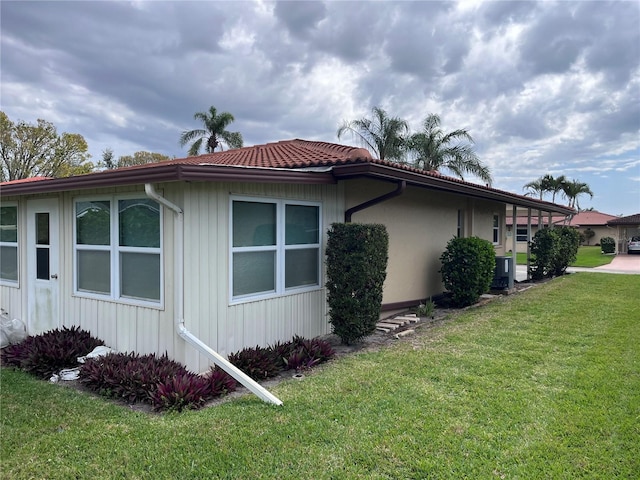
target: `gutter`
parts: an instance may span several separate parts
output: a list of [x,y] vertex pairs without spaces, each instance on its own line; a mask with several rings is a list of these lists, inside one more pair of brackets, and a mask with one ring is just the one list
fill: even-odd
[[258,383],[204,343],[186,328],[184,318],[184,213],[182,209],[159,194],[151,183],[145,183],[145,191],[146,195],[174,212],[175,216],[174,230],[175,240],[175,269],[176,273],[175,284],[175,327],[178,335],[211,360],[241,384],[264,401],[277,405],[283,405],[281,401]]
[[405,192],[406,188],[406,180],[399,181],[395,190],[388,193],[372,199],[350,208],[345,211],[345,223],[351,223],[353,213],[360,211],[393,198],[399,196]]

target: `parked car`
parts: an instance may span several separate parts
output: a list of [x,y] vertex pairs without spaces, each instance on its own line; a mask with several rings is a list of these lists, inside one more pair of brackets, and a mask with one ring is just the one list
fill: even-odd
[[628,250],[627,250],[629,254],[634,253],[640,253],[640,236],[633,236],[629,241],[628,246]]

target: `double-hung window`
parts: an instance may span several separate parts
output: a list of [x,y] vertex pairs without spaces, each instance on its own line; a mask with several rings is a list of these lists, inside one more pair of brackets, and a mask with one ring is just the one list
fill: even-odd
[[296,291],[318,288],[320,284],[321,258],[321,206],[316,203],[235,197],[231,201],[231,242],[230,297],[233,302],[280,295]]
[[492,241],[494,245],[498,245],[501,243],[500,238],[500,215],[494,213],[493,218],[493,230]]
[[17,205],[3,205],[0,209],[0,282],[9,285],[17,286],[18,282],[18,240],[17,217]]
[[107,298],[127,303],[162,304],[162,218],[160,204],[148,198],[114,197],[103,197],[94,199],[79,199],[75,200],[74,259],[74,271],[75,293],[81,296],[88,296],[98,298]]

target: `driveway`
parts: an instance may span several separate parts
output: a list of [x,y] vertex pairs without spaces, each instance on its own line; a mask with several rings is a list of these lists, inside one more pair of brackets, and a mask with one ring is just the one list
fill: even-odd
[[[566,272],[594,272],[620,274],[640,274],[640,255],[618,254],[613,259],[611,263],[599,267],[591,268],[569,267]],[[516,265],[516,280],[520,282],[526,281],[526,265]]]

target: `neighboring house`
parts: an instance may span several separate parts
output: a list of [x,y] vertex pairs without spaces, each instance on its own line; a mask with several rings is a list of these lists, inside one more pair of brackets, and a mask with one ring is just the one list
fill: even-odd
[[506,218],[533,211],[563,216],[576,213],[570,208],[372,158],[365,149],[321,142],[293,140],[71,177],[1,184],[0,306],[27,323],[30,335],[58,327],[79,325],[118,351],[167,354],[195,371],[206,371],[212,358],[201,353],[209,348],[224,356],[248,346],[265,345],[297,335],[312,337],[329,333],[324,264],[327,231],[333,222],[383,223],[390,235],[389,260],[383,300],[385,309],[407,308],[443,291],[439,258],[452,236],[478,236],[493,242],[497,255],[513,248],[505,243]]
[[[535,235],[539,228],[539,223],[544,229],[550,224],[548,216],[538,216],[537,211],[531,215],[529,224],[529,216],[517,216],[516,221],[515,236],[516,252],[521,253],[526,253],[528,243]],[[506,230],[505,243],[509,246],[513,244],[514,238],[513,218],[509,215],[506,219]],[[551,223],[552,224],[559,220],[563,220],[567,217],[552,216]],[[507,250],[511,251],[514,249],[510,248]],[[531,231],[530,237],[529,230]]]
[[[593,237],[585,239],[585,245],[599,245],[602,237],[615,237],[615,229],[608,225],[608,222],[617,218],[616,216],[602,213],[597,211],[582,211],[571,217],[570,222],[566,224],[575,228],[580,232],[584,234],[586,230],[590,230],[594,232]],[[562,221],[557,221],[554,223],[562,225]]]
[[617,248],[616,253],[627,253],[627,246],[630,239],[635,236],[640,236],[640,213],[623,217],[617,217],[614,219],[608,221],[608,226],[614,229],[615,235],[611,235],[616,239],[616,244]]

